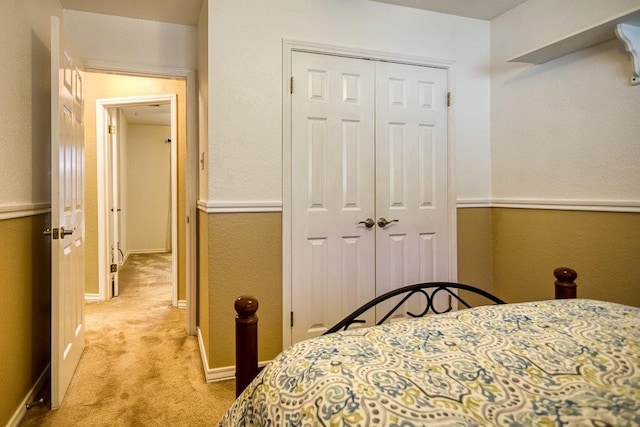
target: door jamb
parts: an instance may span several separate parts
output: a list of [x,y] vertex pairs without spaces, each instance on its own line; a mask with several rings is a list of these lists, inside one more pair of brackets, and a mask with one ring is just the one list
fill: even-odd
[[[291,135],[292,115],[290,84],[292,73],[291,57],[294,51],[390,62],[446,69],[448,92],[454,93],[455,79],[455,65],[454,61],[406,55],[363,49],[359,49],[293,40],[283,39],[282,50],[282,139],[282,240],[283,244],[282,253],[283,282],[282,289],[282,324],[283,350],[291,345],[291,329],[290,322],[292,305],[291,296],[291,255],[292,215],[291,211],[292,195],[291,157],[292,139]],[[447,126],[448,136],[447,143],[448,159],[447,186],[448,202],[447,207],[449,222],[448,238],[450,242],[449,259],[449,280],[457,281],[457,243],[455,177],[455,101],[447,110]]]
[[197,104],[196,73],[194,69],[185,68],[149,66],[145,65],[90,59],[84,59],[85,72],[104,72],[153,77],[165,77],[183,78],[186,82],[186,126],[187,130],[186,153],[186,178],[187,182],[186,207],[187,224],[186,241],[186,324],[187,334],[195,336],[197,332],[196,325],[197,290],[196,282],[197,274],[197,237],[196,233],[198,178]]
[[[159,103],[171,103],[171,141],[177,141],[177,96],[173,94],[160,95],[138,96],[100,99],[96,100],[96,140],[98,187],[98,250],[99,254],[98,263],[99,291],[101,300],[111,299],[112,295],[108,282],[109,272],[107,260],[108,256],[108,240],[105,232],[107,221],[107,200],[110,196],[107,191],[108,172],[106,166],[107,146],[106,142],[107,134],[107,124],[104,120],[107,116],[107,109],[137,105],[143,105]],[[177,186],[177,143],[170,144],[171,170],[171,243],[173,255],[172,260],[172,280],[173,286],[172,303],[175,308],[178,304],[178,255]]]

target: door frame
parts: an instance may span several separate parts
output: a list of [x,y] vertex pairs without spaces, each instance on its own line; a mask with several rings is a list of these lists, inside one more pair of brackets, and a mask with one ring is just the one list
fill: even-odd
[[[292,234],[292,177],[291,173],[292,125],[292,111],[290,85],[292,70],[291,58],[294,51],[371,60],[374,60],[445,69],[447,73],[447,90],[454,96],[455,80],[455,61],[398,54],[364,49],[359,49],[287,39],[283,39],[282,52],[282,103],[283,107],[282,118],[282,213],[282,240],[283,244],[282,261],[283,274],[282,297],[282,324],[283,350],[291,345],[291,333],[290,320],[292,305],[291,296],[292,286],[291,282],[292,250],[291,238]],[[455,102],[447,108],[447,126],[448,134],[447,145],[448,157],[447,186],[448,202],[447,206],[449,222],[448,235],[450,246],[448,257],[449,273],[449,281],[457,281],[457,241],[455,177]]]
[[101,300],[110,300],[113,296],[109,284],[109,240],[107,234],[107,226],[108,222],[107,209],[111,195],[108,190],[109,171],[107,169],[107,158],[112,155],[107,150],[108,145],[106,141],[109,137],[107,127],[108,109],[139,105],[160,104],[171,104],[171,140],[175,142],[170,144],[171,219],[172,275],[172,305],[177,308],[178,302],[178,237],[177,204],[178,200],[177,189],[177,95],[173,94],[154,95],[96,99],[96,139],[98,195],[98,264],[99,292]]
[[197,92],[197,83],[195,69],[185,68],[155,66],[90,59],[84,59],[85,71],[162,78],[180,78],[186,80],[186,129],[187,133],[186,148],[186,211],[187,223],[185,256],[186,260],[186,324],[187,334],[195,336],[197,332],[196,324],[197,290],[196,280],[197,276],[197,234],[196,223],[197,215],[198,167]]

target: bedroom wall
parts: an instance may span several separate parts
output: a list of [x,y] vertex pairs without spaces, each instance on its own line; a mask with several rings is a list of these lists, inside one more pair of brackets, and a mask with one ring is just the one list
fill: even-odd
[[84,80],[85,94],[85,186],[86,214],[85,225],[87,257],[85,263],[86,293],[98,293],[97,188],[96,116],[96,99],[153,95],[177,94],[178,114],[178,227],[178,300],[184,300],[186,293],[185,258],[179,254],[184,254],[186,241],[186,173],[184,164],[186,156],[186,91],[185,82],[181,80],[86,72]]
[[[208,60],[207,89],[209,93],[207,141],[208,176],[201,176],[207,184],[206,194],[201,190],[200,208],[208,213],[209,246],[208,282],[199,285],[208,287],[209,305],[208,367],[215,368],[233,365],[233,300],[246,290],[260,299],[260,360],[270,359],[281,350],[282,252],[282,216],[280,210],[282,197],[282,39],[291,39],[422,57],[455,60],[455,84],[453,93],[456,116],[454,124],[458,199],[462,203],[488,203],[490,195],[489,96],[489,22],[421,11],[363,0],[280,0],[269,2],[241,2],[223,0],[208,2]],[[485,223],[477,225],[471,212],[460,220],[471,228],[489,226]],[[480,281],[487,281],[487,271],[468,274]],[[277,212],[265,212],[265,204]]]
[[7,61],[0,70],[0,85],[3,89],[3,95],[0,99],[0,190],[0,233],[2,240],[0,247],[0,320],[3,329],[0,338],[0,426],[19,421],[25,412],[23,404],[29,393],[50,363],[51,271],[50,262],[51,256],[50,241],[41,234],[50,223],[50,75],[50,16],[63,16],[59,1],[42,2],[34,0],[3,0],[0,21],[2,32],[0,53]]
[[[579,296],[640,305],[640,289],[637,284],[640,245],[638,240],[640,208],[640,154],[639,133],[640,87],[630,87],[631,63],[622,43],[617,39],[538,65],[507,63],[506,59],[563,36],[640,6],[639,0],[623,0],[612,2],[589,0],[559,2],[550,0],[530,0],[491,22],[491,49],[492,71],[491,94],[492,172],[494,208],[493,216],[494,290],[509,301],[518,301],[552,297],[552,269],[563,264],[578,269]],[[613,292],[612,282],[620,289]]]
[[127,219],[127,235],[128,251],[135,253],[164,252],[171,252],[171,175],[170,171],[171,153],[171,144],[165,141],[171,136],[171,126],[131,124],[131,122],[128,126],[128,135],[127,156],[128,160],[126,189],[128,210],[123,211]]

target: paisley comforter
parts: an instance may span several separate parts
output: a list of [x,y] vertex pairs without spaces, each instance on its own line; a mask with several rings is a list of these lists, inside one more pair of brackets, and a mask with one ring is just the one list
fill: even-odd
[[590,300],[575,299],[481,307],[323,336],[295,344],[283,352],[256,377],[220,421],[219,425],[294,426],[312,425],[355,426],[488,425],[539,426],[543,425],[616,426],[640,426],[640,309],[621,305]]

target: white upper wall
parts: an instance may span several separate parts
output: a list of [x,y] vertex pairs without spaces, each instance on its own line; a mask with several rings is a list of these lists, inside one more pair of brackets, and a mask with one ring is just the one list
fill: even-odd
[[282,40],[287,39],[455,61],[455,130],[457,185],[457,199],[487,199],[490,195],[489,69],[489,22],[429,12],[363,0],[283,0],[261,1],[209,0],[209,57],[208,202],[282,201]]
[[631,63],[622,43],[617,39],[538,65],[507,63],[507,59],[528,51],[639,6],[640,0],[530,0],[491,22],[491,49],[492,71],[491,91],[492,175],[493,197],[499,201],[527,200],[584,202],[593,201],[609,204],[640,203],[640,87],[629,85]]
[[64,9],[64,16],[65,25],[81,57],[85,60],[111,64],[196,69],[196,56],[197,36],[195,27],[183,25],[70,10]]
[[0,27],[2,31],[2,40],[0,44],[0,54],[5,60],[0,72],[0,87],[4,88],[0,101],[0,217],[3,212],[50,203],[50,131],[51,127],[50,52],[51,16],[62,17],[62,7],[57,0],[44,2],[37,0],[3,0],[0,16]]

